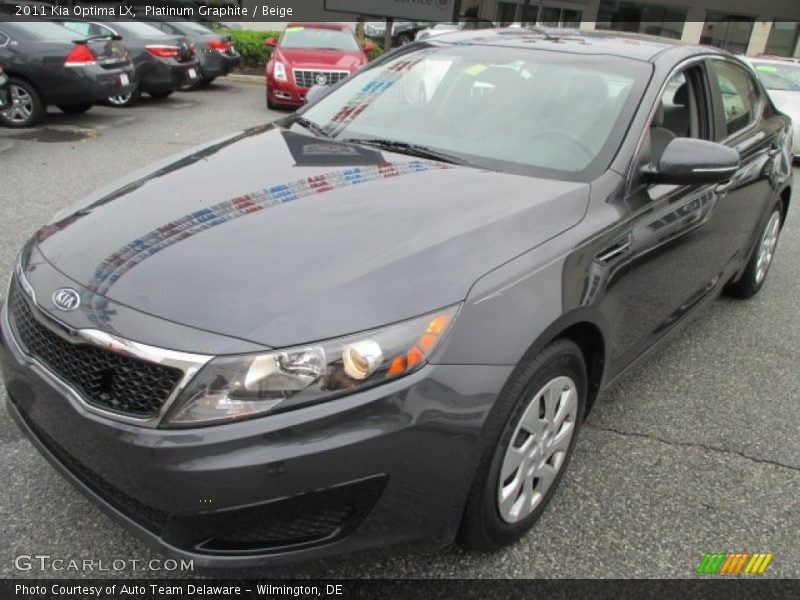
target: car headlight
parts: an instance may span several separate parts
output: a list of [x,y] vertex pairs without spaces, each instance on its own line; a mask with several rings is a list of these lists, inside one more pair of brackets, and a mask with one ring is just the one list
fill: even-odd
[[445,336],[459,307],[453,306],[427,315],[382,328],[338,339],[253,355],[223,356],[213,359],[198,373],[181,394],[165,419],[165,426],[181,427],[201,425],[248,418],[285,410],[365,389],[406,375],[422,367]]
[[274,64],[274,71],[273,71],[275,79],[281,81],[288,81],[288,79],[285,65],[281,62],[276,60]]

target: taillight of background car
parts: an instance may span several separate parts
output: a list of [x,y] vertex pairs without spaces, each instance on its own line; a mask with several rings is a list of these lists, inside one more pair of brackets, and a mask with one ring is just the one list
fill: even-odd
[[97,64],[97,58],[93,51],[84,43],[77,43],[67,56],[65,60],[65,66],[70,67],[81,66],[85,66]]
[[231,48],[231,44],[229,41],[220,39],[221,40],[211,40],[207,41],[207,45],[211,48],[221,53],[228,53]]
[[156,56],[160,58],[176,58],[179,56],[180,50],[177,46],[165,45],[147,45],[146,47],[147,51]]

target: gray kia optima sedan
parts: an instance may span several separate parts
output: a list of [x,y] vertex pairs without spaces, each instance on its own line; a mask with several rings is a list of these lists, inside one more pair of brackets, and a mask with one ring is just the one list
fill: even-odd
[[605,387],[722,291],[743,298],[755,295],[766,279],[790,200],[791,121],[776,110],[748,66],[722,51],[642,37],[514,29],[445,35],[408,45],[316,96],[301,112],[172,158],[97,193],[52,218],[22,249],[3,310],[0,358],[10,414],[56,468],[131,530],[166,553],[214,566],[272,565],[376,549],[448,544],[458,537],[471,548],[495,549],[523,535],[542,513],[565,470],[585,415]]

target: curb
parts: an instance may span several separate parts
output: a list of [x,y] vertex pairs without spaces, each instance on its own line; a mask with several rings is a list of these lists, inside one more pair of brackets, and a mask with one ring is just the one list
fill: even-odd
[[224,77],[229,81],[233,81],[246,83],[260,85],[265,85],[265,77],[262,75],[250,75],[235,73],[231,73]]

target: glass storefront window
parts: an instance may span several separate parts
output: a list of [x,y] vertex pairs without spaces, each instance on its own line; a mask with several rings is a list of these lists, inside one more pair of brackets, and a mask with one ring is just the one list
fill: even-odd
[[796,22],[788,22],[774,21],[768,39],[765,52],[767,54],[782,56],[794,56],[800,34],[800,25]]
[[613,30],[640,33],[667,37],[675,39],[681,38],[688,8],[680,6],[666,6],[621,0],[601,0],[596,24],[596,28],[600,30]]
[[726,50],[735,54],[744,54],[747,49],[754,23],[754,18],[749,17],[708,11],[706,15],[706,20],[700,42],[702,44],[711,45]]
[[582,18],[582,10],[570,7],[567,3],[553,2],[532,5],[537,0],[529,0],[527,6],[524,0],[517,2],[502,1],[498,3],[498,15],[497,20],[499,24],[506,25],[517,22],[527,25],[536,25],[548,27],[567,27],[576,28],[580,25]]

